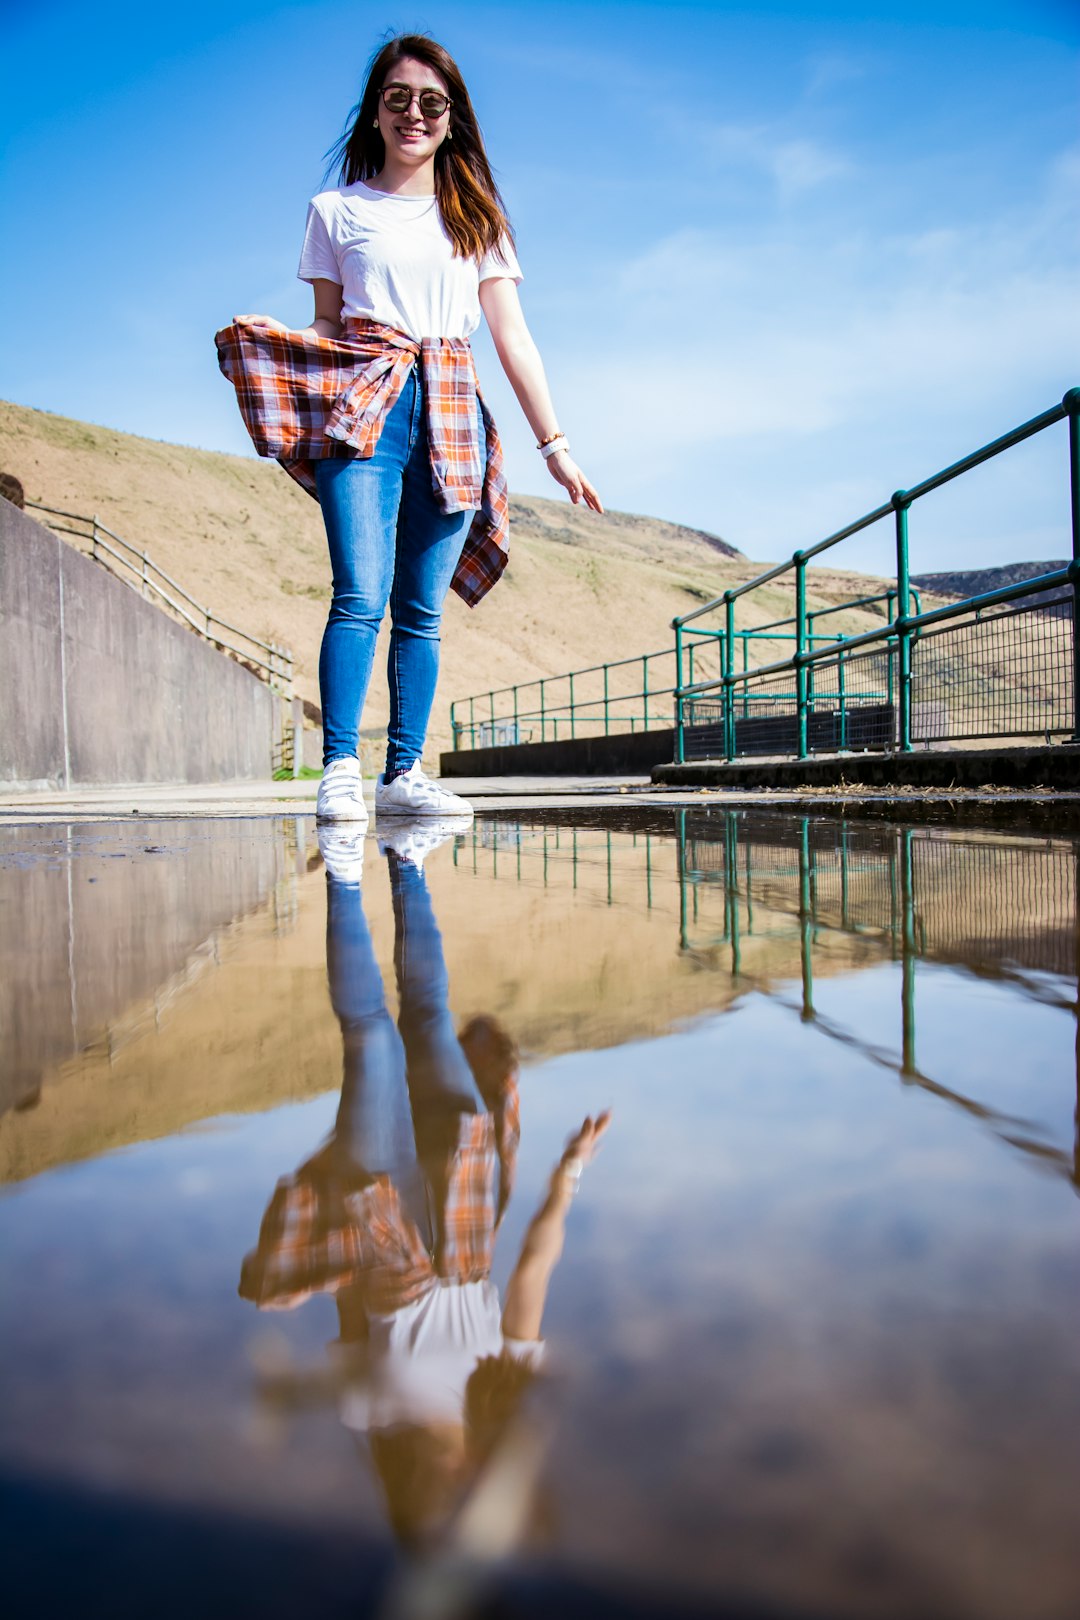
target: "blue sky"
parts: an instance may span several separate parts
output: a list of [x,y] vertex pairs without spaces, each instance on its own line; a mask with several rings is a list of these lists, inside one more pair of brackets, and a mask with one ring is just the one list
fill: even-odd
[[[234,312],[261,310],[300,326],[310,318],[310,291],[294,279],[307,199],[322,183],[325,156],[357,94],[365,61],[388,30],[428,29],[448,46],[464,70],[515,227],[525,278],[520,294],[575,455],[609,505],[709,528],[759,559],[787,554],[1051,404],[1079,380],[1080,6],[1073,0],[836,4],[432,4],[389,7],[360,0],[186,5],[183,9],[41,0],[32,8],[4,2],[6,74],[0,192],[8,251],[0,261],[3,397],[158,438],[240,453],[249,448],[229,388],[216,370],[211,333]],[[1062,427],[920,507],[912,522],[915,571],[1061,554],[1068,548],[1065,437]],[[474,341],[483,385],[503,433],[512,490],[557,495],[484,333]],[[887,534],[833,552],[837,564],[887,566]]]

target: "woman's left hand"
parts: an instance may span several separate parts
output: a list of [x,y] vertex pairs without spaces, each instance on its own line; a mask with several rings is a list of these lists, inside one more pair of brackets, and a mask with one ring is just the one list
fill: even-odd
[[560,1164],[564,1166],[568,1161],[580,1163],[583,1167],[590,1163],[611,1120],[611,1109],[606,1109],[597,1115],[586,1117],[581,1128],[568,1138]]
[[601,514],[604,510],[600,498],[591,484],[577,466],[567,451],[559,451],[547,458],[547,466],[551,474],[568,492],[573,503],[577,504],[583,499],[588,507]]

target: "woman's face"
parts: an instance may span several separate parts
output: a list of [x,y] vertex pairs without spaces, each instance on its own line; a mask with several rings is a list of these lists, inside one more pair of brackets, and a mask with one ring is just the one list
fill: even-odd
[[381,89],[391,86],[407,86],[413,95],[407,110],[392,113],[385,105],[381,93],[378,104],[379,127],[388,153],[416,166],[431,159],[447,135],[450,113],[449,106],[438,118],[425,115],[421,110],[418,98],[422,91],[431,90],[449,96],[448,88],[441,76],[426,64],[410,58],[402,58],[387,71]]

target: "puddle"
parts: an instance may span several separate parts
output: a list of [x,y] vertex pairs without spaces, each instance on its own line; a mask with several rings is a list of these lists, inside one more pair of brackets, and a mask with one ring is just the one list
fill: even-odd
[[[11,1540],[7,1589],[35,1613],[372,1615],[683,1614],[1065,1617],[1080,1604],[1080,1212],[1077,1149],[1077,844],[1071,839],[744,812],[627,810],[484,818],[428,851],[402,833],[399,854],[364,840],[362,885],[329,878],[310,819],[0,828],[0,1321],[6,1373],[0,1404],[0,1479]],[[591,1162],[558,1170],[568,1139],[606,1108],[612,1120]],[[338,835],[326,858],[345,881],[355,877],[356,850]]]

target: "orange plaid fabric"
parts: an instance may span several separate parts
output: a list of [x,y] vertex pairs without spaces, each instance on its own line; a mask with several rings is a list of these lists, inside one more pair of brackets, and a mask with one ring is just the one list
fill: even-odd
[[[421,362],[433,489],[446,513],[476,509],[451,586],[468,605],[475,605],[498,580],[506,566],[509,530],[509,502],[498,431],[480,393],[470,344],[466,338],[413,338],[393,327],[367,319],[348,318],[338,339],[326,339],[312,332],[264,328],[238,319],[215,335],[220,369],[236,389],[239,409],[259,455],[274,457],[307,492],[317,499],[313,461],[352,453],[364,460],[373,454],[387,416],[415,363]],[[483,418],[487,459],[484,473],[474,413],[477,400]]]
[[[365,1183],[342,1183],[333,1145],[326,1146],[292,1176],[280,1180],[262,1220],[257,1248],[244,1259],[239,1293],[263,1309],[291,1309],[313,1294],[363,1284],[366,1309],[385,1315],[414,1301],[439,1281],[461,1283],[482,1280],[490,1275],[497,1224],[512,1185],[519,1134],[519,1101],[516,1085],[510,1084],[494,1118],[490,1113],[458,1116],[456,1140],[449,1155],[446,1197],[436,1252],[429,1251],[413,1220],[408,1216],[389,1177],[381,1175]],[[501,1164],[500,1210],[497,1216],[494,1194],[495,1159]]]

